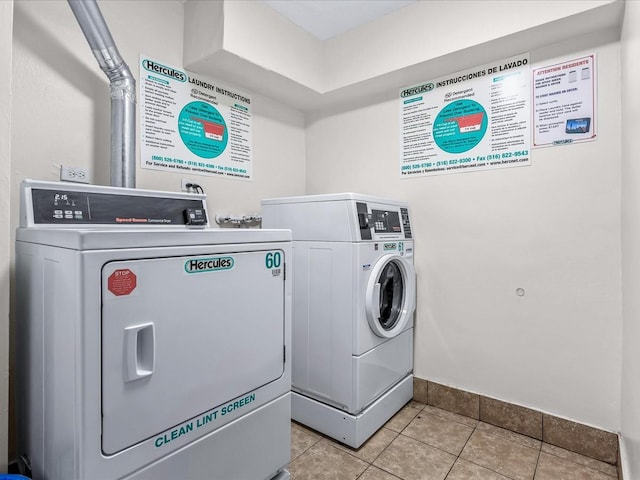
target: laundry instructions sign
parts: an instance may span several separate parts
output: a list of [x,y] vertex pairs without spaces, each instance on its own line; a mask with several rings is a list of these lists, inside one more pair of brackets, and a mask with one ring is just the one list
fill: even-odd
[[146,56],[141,56],[139,65],[141,146],[141,168],[178,172],[189,174],[217,176],[243,180],[252,180],[252,122],[251,95]]
[[402,88],[399,93],[400,127],[400,174],[401,178],[473,171],[525,165],[530,164],[530,92],[529,55],[528,53]]

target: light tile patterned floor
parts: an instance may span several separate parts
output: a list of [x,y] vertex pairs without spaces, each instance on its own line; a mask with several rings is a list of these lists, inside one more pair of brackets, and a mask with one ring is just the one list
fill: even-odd
[[618,478],[614,466],[549,445],[528,437],[462,416],[412,401],[403,408],[359,449],[352,449],[294,422],[292,428],[291,462],[288,467],[293,480],[516,480],[614,480]]

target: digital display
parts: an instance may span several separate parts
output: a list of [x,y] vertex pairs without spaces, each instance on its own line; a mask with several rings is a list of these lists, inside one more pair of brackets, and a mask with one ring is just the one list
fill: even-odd
[[372,212],[372,219],[375,233],[401,233],[401,226],[399,214],[395,211],[377,210],[373,209]]
[[86,202],[83,202],[78,195],[68,192],[52,192],[52,204],[53,206],[52,219],[61,221],[64,220],[72,220],[81,221],[87,218],[87,213]]

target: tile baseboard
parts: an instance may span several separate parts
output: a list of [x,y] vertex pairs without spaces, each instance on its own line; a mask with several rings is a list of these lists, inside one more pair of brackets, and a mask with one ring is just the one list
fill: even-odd
[[465,416],[509,430],[579,454],[617,466],[619,479],[622,479],[619,456],[619,440],[616,434],[550,415],[528,408],[450,387],[427,380],[414,377],[414,400],[435,407]]
[[618,480],[623,480],[623,473],[621,457],[621,444],[620,446],[621,440],[622,439],[618,438],[618,447],[617,460],[617,464],[616,462]]

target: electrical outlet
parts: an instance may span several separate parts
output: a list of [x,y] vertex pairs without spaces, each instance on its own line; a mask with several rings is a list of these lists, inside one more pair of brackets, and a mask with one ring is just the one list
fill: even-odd
[[64,181],[80,183],[90,183],[89,177],[87,169],[83,167],[69,166],[62,165],[60,168],[60,180]]

